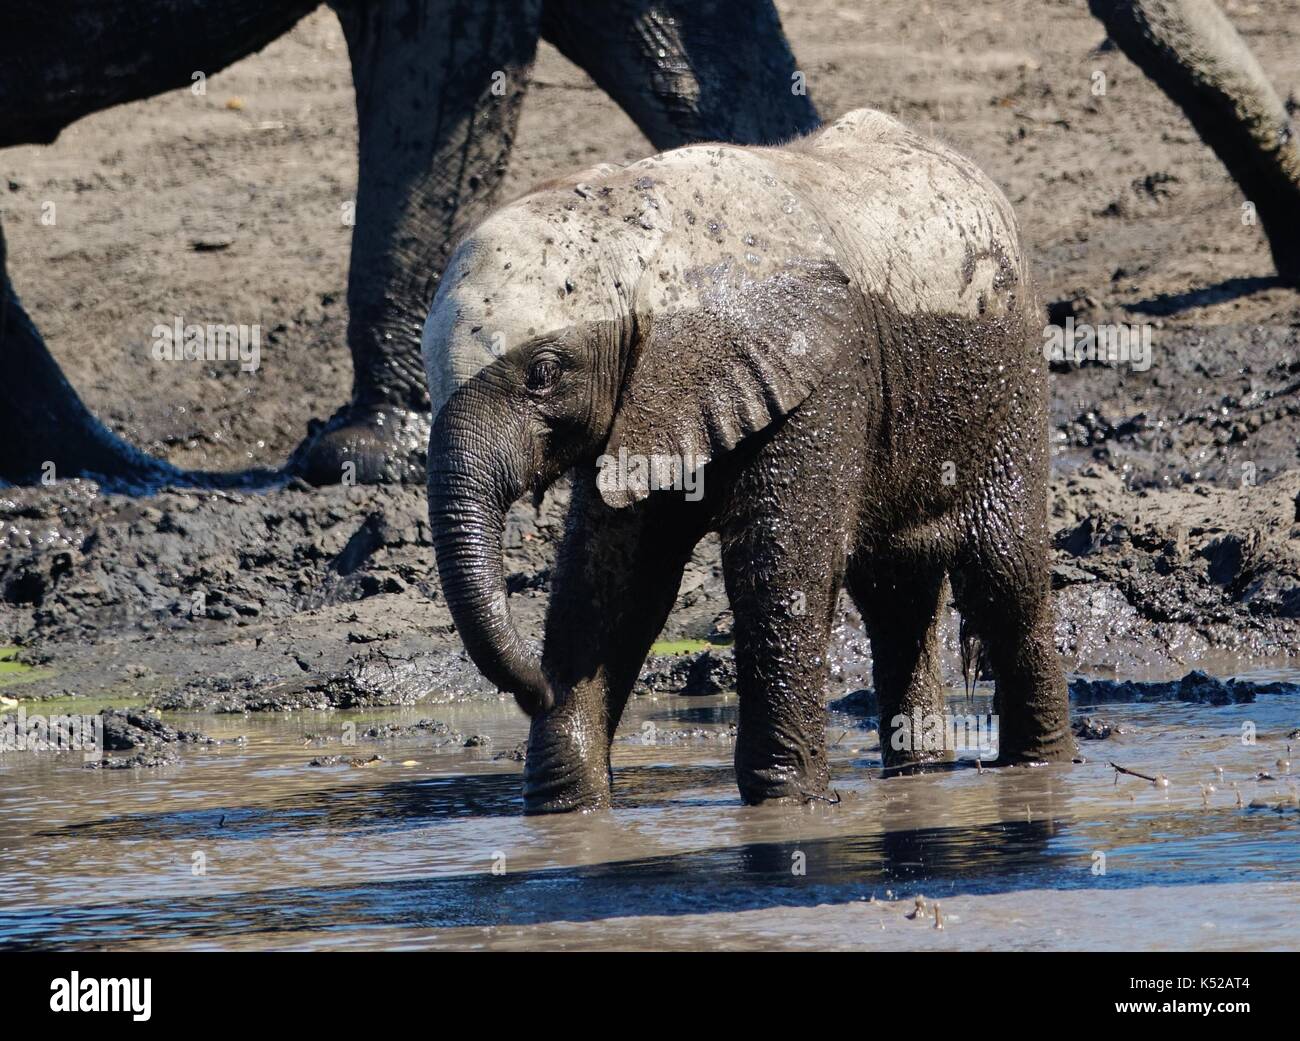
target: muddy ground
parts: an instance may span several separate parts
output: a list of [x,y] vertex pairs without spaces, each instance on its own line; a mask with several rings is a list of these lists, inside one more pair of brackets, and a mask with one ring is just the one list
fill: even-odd
[[[1177,111],[1113,48],[1081,0],[979,0],[955,6],[886,0],[871,4],[777,3],[814,98],[826,118],[866,104],[894,113],[970,153],[1006,191],[1018,211],[1044,300],[1055,319],[1152,324],[1152,366],[1064,368],[1053,375],[1053,507],[1059,645],[1072,671],[1129,678],[1176,677],[1197,666],[1221,674],[1291,653],[1300,623],[1300,294],[1276,285],[1260,229],[1243,224],[1240,194]],[[204,97],[185,90],[83,119],[51,146],[0,152],[0,194],[14,282],[61,364],[90,406],[121,435],[181,466],[219,469],[280,464],[307,428],[345,400],[351,374],[344,340],[348,228],[339,217],[356,181],[353,101],[344,43],[333,15],[321,9],[259,55],[209,79]],[[422,489],[286,487],[248,494],[167,491],[143,500],[103,494],[91,483],[0,490],[0,645],[16,645],[24,671],[0,675],[3,697],[147,696],[159,707],[228,710],[363,705],[495,695],[463,655],[436,585]],[[594,159],[635,160],[651,150],[629,120],[576,69],[543,45],[522,119],[507,195]],[[181,314],[188,321],[260,324],[268,334],[257,373],[151,361],[150,329]],[[562,489],[537,510],[521,504],[509,518],[507,569],[515,614],[536,634],[544,611],[550,555],[564,515]],[[1224,4],[1281,92],[1297,91],[1300,32],[1289,0]],[[704,544],[690,569],[664,638],[725,640],[731,626],[713,542]],[[656,659],[647,666],[646,689],[726,686],[726,646],[694,666]],[[867,684],[870,658],[859,624],[846,603],[830,697]],[[1092,94],[1095,70],[1106,74],[1106,95]],[[53,201],[57,223],[41,223],[42,204]],[[958,678],[951,623],[947,669]]]

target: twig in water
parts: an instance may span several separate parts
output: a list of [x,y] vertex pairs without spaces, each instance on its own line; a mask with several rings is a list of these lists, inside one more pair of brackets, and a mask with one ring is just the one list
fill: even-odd
[[[1163,787],[1167,787],[1169,783],[1167,778],[1163,775],[1152,776],[1119,765],[1110,760],[1109,765],[1119,773],[1130,775],[1148,781],[1154,785]],[[1119,780],[1117,775],[1116,782]]]

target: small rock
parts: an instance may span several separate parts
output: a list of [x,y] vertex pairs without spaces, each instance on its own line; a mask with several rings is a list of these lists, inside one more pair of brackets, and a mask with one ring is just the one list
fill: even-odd
[[875,718],[879,711],[878,699],[873,689],[865,688],[853,691],[829,703],[827,707],[831,710],[861,716]]
[[1073,733],[1082,740],[1104,740],[1115,734],[1122,734],[1126,732],[1115,723],[1095,717],[1089,716],[1077,721],[1073,724]]

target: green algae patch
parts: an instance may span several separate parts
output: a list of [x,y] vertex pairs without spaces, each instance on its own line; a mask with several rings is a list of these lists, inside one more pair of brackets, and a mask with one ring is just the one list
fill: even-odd
[[[136,695],[118,696],[111,694],[84,696],[67,696],[39,699],[20,699],[19,703],[29,713],[39,713],[46,716],[52,716],[66,713],[79,714],[94,714],[110,709],[138,709],[143,710],[148,708],[148,698]],[[13,711],[12,707],[7,711]]]
[[0,689],[26,682],[49,677],[55,670],[33,667],[17,660],[19,647],[0,647]]
[[721,647],[730,646],[730,641],[722,642],[715,642],[708,640],[677,640],[673,641],[658,641],[651,645],[650,654],[667,656],[689,654]]

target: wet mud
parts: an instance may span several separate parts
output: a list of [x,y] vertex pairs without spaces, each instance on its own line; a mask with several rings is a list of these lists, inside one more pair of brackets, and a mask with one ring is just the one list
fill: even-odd
[[[465,656],[438,588],[421,491],[390,488],[279,489],[255,494],[166,491],[145,499],[106,494],[84,481],[54,487],[0,490],[0,610],[14,662],[28,671],[0,676],[0,692],[17,701],[106,696],[137,698],[160,710],[231,712],[353,707],[498,697]],[[1112,470],[1093,463],[1054,481],[1054,583],[1058,610],[1057,642],[1069,669],[1083,675],[1174,680],[1195,667],[1229,673],[1293,653],[1300,612],[1300,545],[1292,535],[1300,471],[1289,471],[1256,488],[1182,487],[1158,491],[1129,489]],[[717,694],[735,687],[728,608],[715,539],[698,548],[660,645],[677,653],[651,654],[636,693]],[[540,638],[553,556],[568,498],[560,488],[541,505],[517,504],[508,520],[505,557],[512,611],[527,635]],[[845,597],[834,638],[831,698],[870,685],[870,648],[856,612]],[[943,630],[946,677],[961,682],[956,616],[950,612]]]

